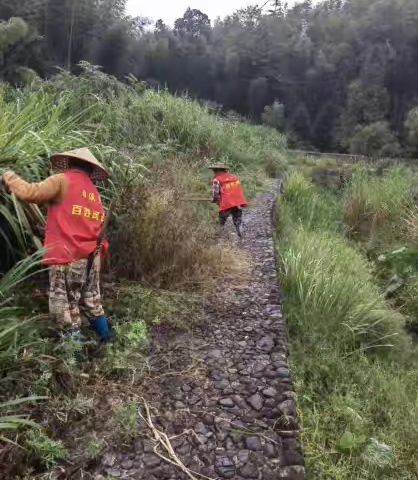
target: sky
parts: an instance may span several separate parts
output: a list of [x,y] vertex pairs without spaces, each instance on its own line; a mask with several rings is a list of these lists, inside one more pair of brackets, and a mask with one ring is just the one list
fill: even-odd
[[[155,20],[162,18],[166,24],[172,26],[177,18],[181,17],[188,7],[198,9],[207,14],[212,21],[219,16],[222,18],[240,8],[256,4],[263,5],[265,0],[171,0],[128,0],[127,5],[127,13],[132,16],[141,16],[151,18]],[[288,0],[289,6],[293,4],[295,0]]]

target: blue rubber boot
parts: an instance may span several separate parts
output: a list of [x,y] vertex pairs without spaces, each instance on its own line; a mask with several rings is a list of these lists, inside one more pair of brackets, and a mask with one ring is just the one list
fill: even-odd
[[106,314],[93,318],[90,318],[89,321],[90,325],[94,331],[98,334],[100,343],[106,343],[110,342],[113,338],[112,332],[111,332],[108,319]]

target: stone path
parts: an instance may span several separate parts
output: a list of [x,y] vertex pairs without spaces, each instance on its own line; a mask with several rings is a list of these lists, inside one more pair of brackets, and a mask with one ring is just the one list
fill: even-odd
[[[206,305],[207,321],[202,329],[193,334],[179,338],[171,346],[182,360],[174,366],[184,369],[182,375],[155,380],[154,391],[147,392],[148,400],[155,409],[154,421],[157,427],[173,438],[172,444],[177,454],[188,468],[211,479],[303,480],[305,476],[303,455],[301,449],[294,390],[287,362],[287,337],[286,324],[281,311],[278,280],[276,272],[271,220],[275,192],[258,194],[253,207],[245,211],[246,236],[241,246],[251,254],[249,280],[246,285],[235,285],[226,279]],[[170,465],[153,453],[154,445],[150,439],[142,438],[118,454],[109,453],[105,456],[99,469],[97,479],[106,474],[117,478],[181,480],[189,477],[177,467]]]

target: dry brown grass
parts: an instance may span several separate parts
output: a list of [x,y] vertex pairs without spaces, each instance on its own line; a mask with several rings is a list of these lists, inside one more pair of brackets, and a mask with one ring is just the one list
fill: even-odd
[[391,218],[390,212],[389,212],[383,208],[374,208],[370,205],[368,205],[367,200],[363,196],[352,194],[354,195],[347,195],[344,200],[344,223],[349,229],[351,237],[366,239],[374,237],[379,227],[385,224],[385,222]]
[[193,166],[186,168],[178,161],[172,160],[158,164],[154,169],[150,184],[139,184],[132,187],[122,200],[123,208],[119,209],[113,231],[110,235],[112,267],[119,277],[143,281],[155,287],[170,288],[184,286],[193,286],[204,283],[209,283],[229,271],[240,270],[241,266],[236,253],[224,243],[216,243],[217,214],[216,207],[209,202],[184,201],[184,196],[195,192],[200,196],[210,197],[210,182],[205,183],[197,174]]
[[354,170],[352,179],[348,185],[344,197],[344,223],[348,227],[350,236],[364,240],[370,240],[380,235],[382,227],[386,231],[392,229],[398,229],[404,210],[412,201],[411,176],[407,171],[395,168],[381,177],[371,177],[365,168]]
[[418,206],[414,206],[405,212],[403,219],[404,223],[403,227],[406,239],[410,240],[414,244],[418,245]]

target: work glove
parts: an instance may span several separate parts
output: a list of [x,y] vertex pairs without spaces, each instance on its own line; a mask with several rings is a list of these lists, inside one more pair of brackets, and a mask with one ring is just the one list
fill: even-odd
[[4,193],[9,194],[10,192],[10,190],[3,176],[0,176],[0,193]]

